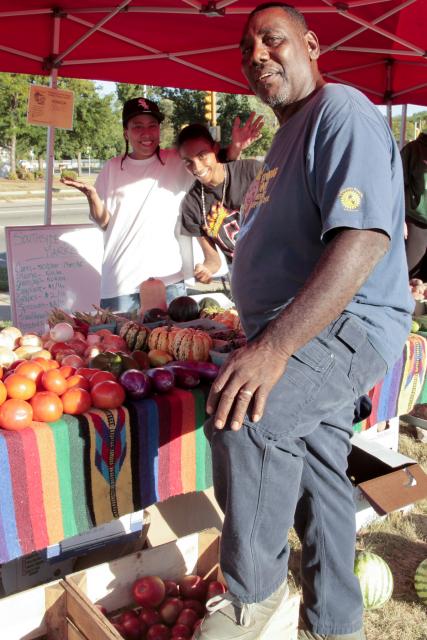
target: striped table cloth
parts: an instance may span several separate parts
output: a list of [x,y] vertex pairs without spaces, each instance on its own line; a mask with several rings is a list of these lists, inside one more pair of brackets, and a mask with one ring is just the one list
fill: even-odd
[[[210,449],[203,432],[207,388],[199,388],[191,391],[175,390],[169,394],[129,403],[116,410],[93,410],[79,417],[65,415],[55,423],[34,423],[31,428],[13,432],[0,429],[0,564],[50,545],[126,514],[179,494],[207,489],[212,483]],[[409,412],[417,401],[427,402],[426,376],[427,342],[424,337],[411,334],[405,346],[402,356],[390,372],[370,393],[373,409],[370,418],[354,426],[356,431],[364,430],[377,423]]]
[[210,450],[203,433],[206,389],[199,388],[191,391],[175,390],[169,394],[129,403],[115,410],[93,410],[79,417],[65,415],[54,423],[33,423],[32,427],[18,431],[0,430],[0,564],[33,552],[121,516],[182,493],[203,490],[212,485]]
[[372,404],[372,411],[370,416],[365,420],[355,425],[354,430],[359,432],[367,429],[380,422],[409,413],[417,402],[427,402],[427,380],[426,376],[427,358],[427,340],[422,336],[415,334],[410,334],[403,351],[402,355],[391,370],[386,375],[382,382],[378,383],[369,393]]

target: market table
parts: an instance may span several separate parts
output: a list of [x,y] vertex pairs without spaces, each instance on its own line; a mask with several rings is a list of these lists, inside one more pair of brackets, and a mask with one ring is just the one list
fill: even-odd
[[386,375],[382,381],[373,387],[369,394],[372,404],[372,411],[368,418],[353,427],[356,432],[364,431],[373,427],[378,423],[392,419],[409,413],[417,402],[427,402],[427,379],[426,375],[427,359],[427,340],[422,335],[410,334],[400,358]]
[[[178,495],[207,489],[212,483],[210,450],[203,432],[207,386],[189,391],[174,389],[171,393],[127,404],[115,410],[94,410],[77,417],[65,415],[55,423],[34,423],[32,427],[18,431],[0,430],[0,564],[84,532],[96,526]],[[422,336],[410,335],[400,359],[384,379],[369,393],[374,407],[370,418],[355,426],[356,431],[368,429],[377,423],[409,412],[420,396],[427,393],[425,386],[427,354],[427,342]]]
[[115,410],[94,410],[77,417],[66,415],[54,423],[33,423],[33,427],[17,431],[0,431],[0,564],[48,546],[124,515],[179,494],[203,490],[212,485],[210,450],[203,432],[207,388],[201,387],[190,391],[175,389],[169,394],[129,403]]

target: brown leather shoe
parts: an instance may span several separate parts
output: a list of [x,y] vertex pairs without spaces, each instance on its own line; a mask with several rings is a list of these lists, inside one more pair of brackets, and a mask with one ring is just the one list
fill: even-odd
[[350,634],[333,635],[329,634],[324,635],[316,633],[312,631],[299,629],[298,632],[298,640],[367,640],[363,629]]

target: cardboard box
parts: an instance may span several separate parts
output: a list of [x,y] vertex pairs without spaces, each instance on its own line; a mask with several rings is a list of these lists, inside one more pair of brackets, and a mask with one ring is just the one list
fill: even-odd
[[145,544],[150,521],[149,515],[144,511],[140,511],[123,516],[109,523],[95,527],[82,534],[68,538],[56,544],[0,565],[0,597],[8,596],[21,591],[62,578],[78,569],[116,558],[141,549]]
[[352,438],[352,449],[349,459],[348,474],[355,486],[354,491],[354,498],[356,506],[356,525],[358,529],[376,519],[397,510],[408,510],[417,501],[427,497],[427,476],[420,466],[414,460],[395,451],[390,450],[376,442],[365,438],[359,434],[355,434]]
[[[132,606],[131,587],[136,579],[145,575],[158,575],[165,579],[179,580],[183,575],[196,573],[210,579],[217,579],[219,575],[219,550],[220,532],[215,529],[201,531],[162,545],[75,573],[67,577],[63,584],[66,597],[66,621],[68,637],[78,638],[82,640],[120,640],[120,637],[107,618],[100,613],[94,604],[103,605],[108,611],[113,612],[123,607]],[[300,600],[299,594],[292,594],[289,599],[286,614],[288,627],[287,640],[296,640]]]
[[150,525],[147,535],[147,546],[152,547],[157,546],[202,530],[213,528],[221,530],[223,522],[223,514],[214,496],[214,491],[212,487],[204,491],[188,493],[172,497],[166,500],[147,507],[146,512],[150,519]]
[[396,451],[398,450],[399,434],[399,417],[394,417],[388,420],[378,423],[363,431],[359,432],[359,435],[365,439],[372,440],[385,447]]
[[[74,571],[93,566],[102,562],[111,561],[133,552],[140,552],[145,543],[150,521],[148,514],[144,512],[143,520],[140,513],[132,514],[133,518],[126,516],[113,522],[110,526],[103,526],[64,542],[64,555],[58,554],[49,560],[46,550],[33,553],[5,564],[1,568],[3,595],[18,591],[19,592],[0,599],[0,620],[2,620],[0,638],[7,640],[31,640],[46,637],[50,640],[73,640],[80,637],[77,631],[67,628],[66,615],[66,592],[64,588],[65,581],[53,578],[63,578]],[[139,529],[132,532],[132,524],[139,523]],[[89,640],[97,640],[95,635]]]

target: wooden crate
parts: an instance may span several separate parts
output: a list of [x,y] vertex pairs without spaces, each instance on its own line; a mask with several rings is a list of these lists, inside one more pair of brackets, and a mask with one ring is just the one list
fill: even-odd
[[[1,622],[0,640],[35,640],[43,637],[49,640],[85,640],[85,637],[69,618],[68,613],[68,607],[73,608],[73,593],[68,597],[69,588],[65,580],[56,580],[17,593],[0,599],[0,618]],[[116,559],[137,549],[141,549],[145,542],[150,522],[149,516],[145,512],[144,519],[144,525],[137,539],[118,541],[113,541],[82,556],[76,556],[74,566],[85,567],[92,566],[102,560],[112,562],[112,558]],[[97,640],[98,636],[94,635],[89,635],[90,640]],[[142,552],[136,550],[135,555]],[[91,604],[91,609],[97,610]],[[116,634],[115,638],[121,637]]]
[[0,600],[0,617],[2,621],[0,637],[5,640],[34,640],[45,636],[49,640],[62,640],[68,638],[66,626],[66,595],[61,581],[55,581],[50,583],[32,588]]
[[[179,580],[183,575],[196,573],[208,579],[221,579],[218,560],[220,535],[217,529],[208,529],[144,551],[140,552],[69,575],[62,584],[66,597],[67,639],[72,640],[120,640],[121,636],[93,604],[103,605],[109,612],[132,605],[131,586],[136,579],[145,575],[158,575],[165,579]],[[290,632],[286,634],[287,640],[296,640],[300,599],[298,594],[293,594],[289,599],[289,604],[286,614]]]

